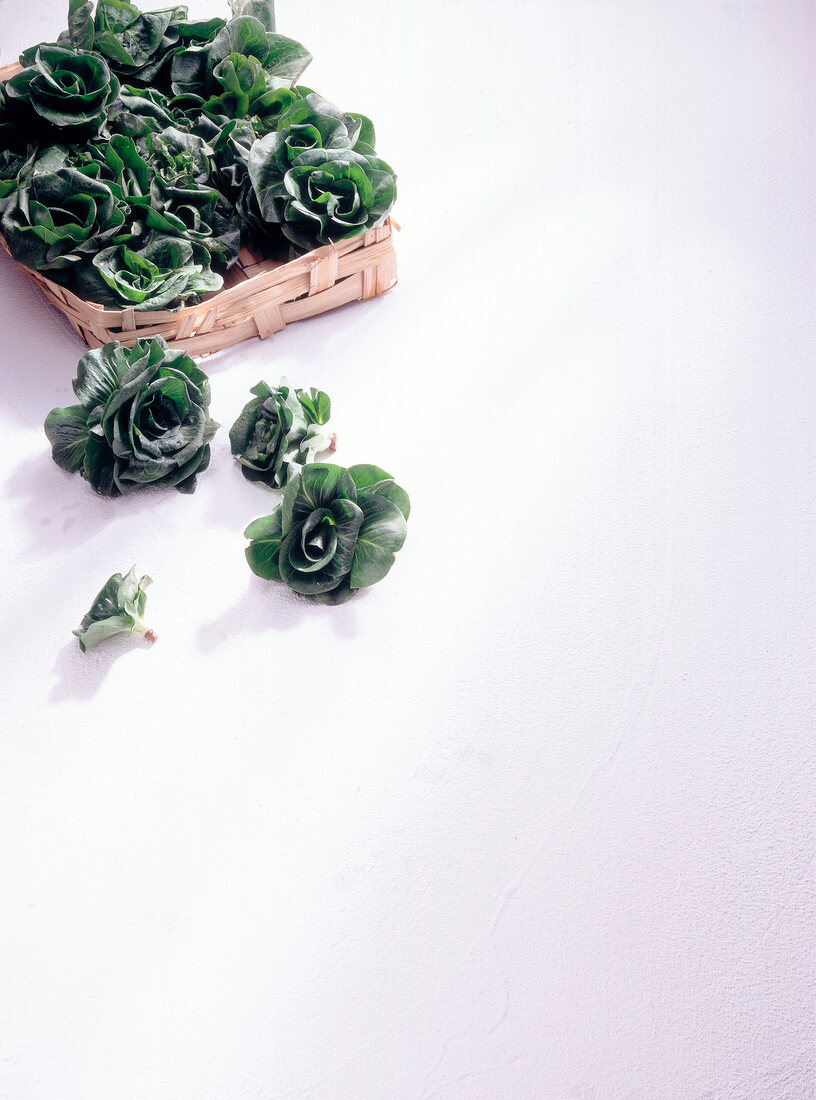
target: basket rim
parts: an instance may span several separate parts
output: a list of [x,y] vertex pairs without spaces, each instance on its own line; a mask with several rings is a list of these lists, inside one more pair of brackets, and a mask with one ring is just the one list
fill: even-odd
[[[1,231],[0,244],[17,266],[36,280],[44,282],[57,297],[67,297],[78,308],[90,310],[88,321],[108,327],[120,325],[133,314],[144,319],[137,327],[148,327],[152,324],[161,324],[199,312],[204,308],[217,308],[239,302],[244,297],[286,282],[293,277],[308,274],[312,268],[336,255],[338,258],[391,237],[394,224],[389,216],[383,223],[351,238],[314,249],[290,260],[279,262],[264,259],[243,246],[237,262],[245,269],[258,266],[266,269],[249,275],[234,285],[209,292],[196,303],[173,310],[136,310],[133,306],[116,310],[84,298],[48,277],[47,273],[31,268],[15,259]],[[253,258],[255,263],[241,264],[241,254]]]

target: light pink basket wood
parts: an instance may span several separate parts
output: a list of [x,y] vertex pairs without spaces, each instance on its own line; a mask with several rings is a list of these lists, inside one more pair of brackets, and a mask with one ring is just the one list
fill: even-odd
[[[137,340],[160,334],[170,346],[196,356],[208,355],[253,337],[268,338],[292,322],[306,319],[352,302],[372,298],[392,288],[397,283],[397,263],[391,228],[400,228],[388,218],[384,224],[357,237],[322,247],[286,263],[263,260],[244,247],[235,265],[225,274],[223,289],[205,295],[198,304],[175,311],[111,310],[83,299],[39,273],[17,263],[18,267],[35,282],[51,304],[64,314],[75,331],[89,347],[98,347],[114,339],[129,346]],[[21,69],[17,63],[0,69],[0,82],[9,78]],[[10,255],[9,248],[0,234],[0,242]]]

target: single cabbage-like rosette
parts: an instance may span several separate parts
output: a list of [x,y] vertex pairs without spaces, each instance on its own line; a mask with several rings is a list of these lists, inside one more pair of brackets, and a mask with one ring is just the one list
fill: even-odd
[[58,132],[61,141],[76,141],[99,132],[106,123],[107,110],[118,94],[119,84],[103,57],[94,53],[77,51],[57,45],[43,44],[36,49],[29,65],[7,82],[5,91],[9,107],[49,133]]
[[250,148],[247,160],[247,167],[259,207],[268,220],[277,220],[274,199],[286,198],[284,179],[287,172],[304,152],[322,149],[355,149],[359,152],[373,154],[374,131],[371,122],[362,116],[345,113],[316,93],[310,93],[297,99],[281,114],[274,131],[256,141]]
[[183,492],[194,492],[197,475],[209,465],[211,439],[219,425],[209,418],[210,390],[208,378],[183,351],[170,349],[160,336],[126,348],[114,341],[86,354],[79,362],[73,386],[80,405],[53,409],[44,422],[55,462],[67,472],[79,472],[100,493],[111,497],[129,493],[141,487],[174,487]]
[[245,552],[251,570],[260,577],[285,583],[290,589],[316,602],[341,603],[360,589],[376,584],[389,572],[406,536],[410,505],[408,494],[383,470],[373,465],[357,465],[348,469],[323,463],[306,466],[287,486],[282,502],[271,515],[255,520],[244,532],[250,543]]
[[142,310],[177,309],[188,303],[197,301],[204,292],[218,290],[223,284],[223,277],[211,271],[209,253],[201,246],[179,238],[155,236],[139,249],[121,245],[105,249],[93,257],[92,268],[86,270],[79,282],[83,295],[91,300],[109,307]]
[[62,167],[55,171],[36,174],[16,192],[4,211],[0,227],[15,260],[33,269],[48,271],[65,271],[67,277],[75,264],[90,263],[92,254],[131,235],[126,223],[126,210],[107,184],[71,167]]
[[376,155],[374,148],[375,134],[372,122],[363,115],[343,112],[315,93],[309,93],[292,104],[280,117],[276,130],[253,143],[246,160],[254,199],[262,220],[271,225],[276,223],[287,240],[299,250],[307,250],[360,234],[383,223],[396,199],[396,176],[388,164]]

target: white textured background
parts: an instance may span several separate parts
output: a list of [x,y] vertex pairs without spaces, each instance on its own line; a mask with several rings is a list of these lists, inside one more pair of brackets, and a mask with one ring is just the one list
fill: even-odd
[[[805,1100],[816,1095],[814,924],[814,693],[816,466],[814,442],[814,173],[816,6],[808,2],[430,2],[279,0],[279,26],[316,55],[306,79],[339,104],[375,118],[381,153],[400,173],[400,287],[387,295],[209,359],[215,418],[224,425],[194,497],[168,492],[106,502],[53,465],[41,425],[51,406],[66,403],[81,344],[4,257],[0,255],[0,427],[3,725],[0,746],[0,1096],[5,1100],[688,1100]],[[240,531],[278,497],[243,480],[229,456],[227,430],[259,377],[329,391],[343,464],[372,460],[393,472],[414,498],[408,541],[387,581],[342,608],[312,608],[248,574]],[[83,657],[70,633],[107,575],[134,563],[156,579],[147,602],[158,645],[116,644]],[[0,0],[0,63],[65,25],[62,0]],[[194,14],[221,14],[208,0],[195,0]]]

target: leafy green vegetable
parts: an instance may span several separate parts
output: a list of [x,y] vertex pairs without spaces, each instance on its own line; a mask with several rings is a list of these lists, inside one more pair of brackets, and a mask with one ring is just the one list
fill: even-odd
[[232,221],[232,208],[219,192],[209,185],[213,151],[201,136],[169,126],[136,139],[128,135],[114,134],[108,143],[93,144],[71,154],[71,160],[87,177],[103,180],[126,212],[130,231],[125,240],[141,238],[141,244],[148,245],[150,231],[182,238],[205,248],[211,257],[229,266],[237,257],[240,246],[240,229]]
[[207,183],[211,169],[210,158],[212,151],[202,137],[171,127],[146,137],[144,158],[149,179],[149,195],[135,201],[146,226],[161,233],[181,237],[205,247],[212,257],[228,266],[236,260],[240,246],[240,230],[231,220],[232,208],[220,193]]
[[63,167],[55,171],[33,176],[25,186],[19,189],[5,209],[0,226],[14,258],[29,267],[39,270],[55,271],[68,268],[79,262],[89,262],[93,253],[113,242],[128,238],[131,234],[124,224],[126,211],[106,183],[91,178],[75,168]]
[[173,58],[171,68],[171,87],[177,97],[193,96],[206,98],[221,94],[225,87],[216,74],[225,60],[239,56],[257,63],[264,82],[269,89],[294,84],[311,61],[311,54],[298,42],[269,30],[261,20],[251,15],[239,15],[230,20],[207,46],[192,46],[177,53]]
[[352,116],[343,114],[331,103],[313,93],[296,100],[281,114],[275,131],[255,142],[249,151],[248,170],[262,214],[270,221],[279,220],[274,204],[275,199],[286,199],[286,189],[283,181],[286,173],[304,151],[316,149],[351,149],[361,126]]
[[80,648],[83,652],[121,633],[138,634],[152,642],[156,641],[156,635],[145,623],[143,618],[146,604],[146,587],[153,582],[147,574],[137,581],[134,567],[124,576],[120,573],[113,574],[96,597],[89,611],[84,617],[78,629],[72,631],[79,639]]
[[228,266],[237,258],[240,246],[240,230],[230,222],[223,197],[216,190],[197,187],[167,187],[160,184],[151,193],[151,205],[144,208],[145,222],[148,227],[170,235],[176,235],[203,246],[213,258]]
[[169,53],[178,42],[178,32],[167,34],[176,14],[186,14],[186,9],[142,13],[134,6],[120,0],[98,0],[94,25],[94,48],[104,55],[113,69],[131,82],[137,78],[147,83],[154,79]]
[[244,408],[229,433],[232,452],[249,480],[262,482],[272,487],[281,488],[319,453],[334,448],[335,437],[324,430],[331,413],[330,399],[326,394],[313,388],[307,392],[300,389],[290,389],[283,378],[279,387],[273,388],[261,380],[250,392],[256,396]]
[[110,129],[124,135],[136,138],[174,126],[176,122],[169,106],[168,97],[155,88],[141,88],[129,85],[123,85],[109,123]]
[[365,116],[345,113],[314,92],[297,99],[279,117],[276,130],[257,140],[248,151],[247,168],[259,217],[268,223],[279,223],[284,236],[301,251],[366,231],[384,220],[396,199],[396,178],[390,167],[373,153],[374,127]]
[[219,289],[223,284],[223,278],[210,269],[208,252],[201,246],[182,239],[155,235],[140,249],[132,249],[125,245],[113,246],[93,256],[92,269],[86,269],[78,284],[89,299],[109,307],[142,310],[175,309],[197,299],[202,293]]
[[2,84],[0,84],[0,216],[13,199],[17,191],[26,185],[35,174],[41,175],[65,166],[69,150],[59,145],[40,147],[30,133],[26,133],[12,122],[6,109]]
[[167,188],[172,186],[188,188],[196,184],[205,186],[210,176],[212,150],[203,138],[171,125],[161,130],[145,142],[146,156],[156,177]]
[[[66,165],[75,168],[88,178],[102,182],[108,187],[124,214],[126,228],[115,236],[117,241],[130,240],[136,241],[144,234],[143,207],[149,205],[151,172],[139,149],[130,137],[114,134],[109,141],[91,143],[81,147],[68,149]],[[98,247],[108,247],[111,242],[106,242]]]
[[307,466],[287,484],[282,503],[270,515],[254,521],[244,532],[250,543],[245,552],[249,565],[257,576],[285,583],[294,591],[314,601],[334,604],[343,602],[361,588],[372,586],[388,573],[406,537],[410,505],[408,495],[386,472],[375,466],[359,465],[347,469],[329,464],[316,464]]
[[207,115],[217,118],[241,118],[255,116],[255,124],[261,131],[275,124],[282,113],[297,97],[288,87],[269,87],[268,79],[259,61],[255,57],[234,53],[225,58],[213,69],[212,80],[218,87],[218,92],[203,103],[196,97],[192,105],[197,106]]
[[396,177],[388,165],[378,157],[360,153],[351,148],[310,148],[295,156],[282,178],[282,186],[275,183],[279,170],[278,158],[285,155],[282,146],[272,141],[276,134],[257,143],[269,142],[268,158],[260,162],[254,146],[250,156],[250,172],[261,213],[268,221],[279,222],[284,235],[300,249],[309,250],[332,241],[352,237],[378,225],[385,219],[396,198]]
[[35,149],[30,146],[23,150],[17,151],[11,148],[0,148],[0,214],[13,198],[14,194],[27,178],[34,163]]
[[189,22],[186,6],[180,5],[163,10],[144,13],[134,5],[121,0],[98,0],[94,17],[92,1],[69,0],[69,29],[58,38],[59,45],[72,47],[77,50],[93,51],[103,56],[111,70],[124,80],[146,84],[156,81],[174,52],[192,42],[208,42],[226,25],[223,19]]
[[61,140],[75,142],[99,132],[106,123],[107,109],[118,93],[119,84],[103,57],[94,53],[77,52],[72,49],[54,45],[43,44],[37,48],[27,67],[6,82],[5,92],[9,105],[17,110],[22,117],[50,133],[59,132]]
[[69,0],[69,11],[68,30],[59,38],[62,44],[81,51],[92,51],[94,43],[93,5],[92,0]]
[[219,133],[217,122],[203,116],[196,128],[200,131],[211,128],[216,132],[210,137],[215,151],[216,177],[219,189],[233,205],[237,221],[241,225],[248,244],[254,251],[267,257],[285,260],[289,258],[290,245],[283,236],[279,225],[265,221],[260,211],[247,168],[250,151],[257,138],[253,121],[247,120],[230,120],[222,126]]
[[233,17],[244,16],[252,16],[260,21],[267,31],[275,32],[276,26],[274,0],[230,0],[230,9]]
[[197,474],[208,468],[211,440],[219,425],[209,418],[210,391],[208,377],[181,350],[171,350],[160,336],[126,348],[114,341],[88,353],[79,361],[73,387],[80,404],[52,410],[45,422],[45,432],[51,444],[54,461],[67,472],[78,472],[102,495],[117,496],[145,486],[174,487],[189,494],[195,490]]

